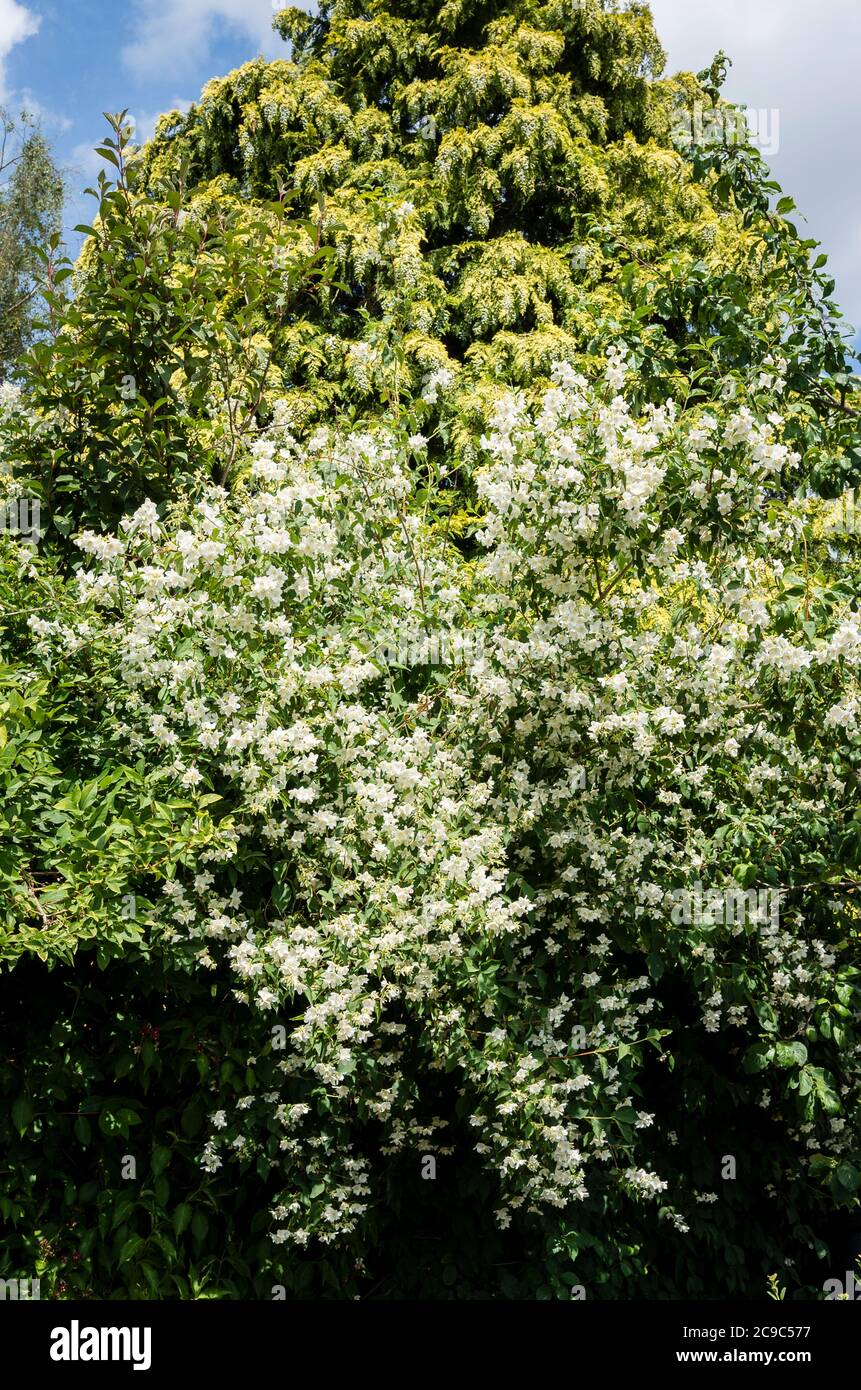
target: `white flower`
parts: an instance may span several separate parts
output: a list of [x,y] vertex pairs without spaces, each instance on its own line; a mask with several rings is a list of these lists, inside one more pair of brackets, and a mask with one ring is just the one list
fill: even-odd
[[627,1183],[637,1194],[646,1198],[656,1197],[660,1192],[666,1190],[668,1185],[666,1181],[662,1180],[655,1174],[641,1168],[629,1168],[624,1173],[624,1178]]
[[251,587],[251,596],[274,606],[281,605],[285,576],[282,572],[270,568],[253,580]]

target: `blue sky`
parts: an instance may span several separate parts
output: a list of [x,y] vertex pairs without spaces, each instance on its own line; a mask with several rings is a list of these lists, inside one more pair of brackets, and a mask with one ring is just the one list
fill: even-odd
[[[105,128],[101,112],[128,108],[143,138],[151,132],[157,114],[195,99],[206,81],[262,52],[270,58],[286,53],[286,47],[271,30],[273,0],[0,0],[0,96],[13,111],[25,104],[40,113],[43,124],[68,172],[72,199],[68,224],[89,220],[86,204],[75,194],[94,179],[99,163],[92,150]],[[725,91],[732,100],[779,116],[779,143],[771,161],[773,171],[806,217],[808,233],[820,239],[830,256],[838,297],[849,320],[861,329],[861,180],[857,180],[857,136],[861,128],[861,84],[856,76],[861,45],[861,0],[690,0],[652,0],[652,9],[673,70],[705,68],[721,46],[735,59]]]
[[[796,200],[805,234],[817,238],[827,254],[839,305],[856,330],[861,330],[861,180],[858,176],[861,127],[861,84],[858,71],[861,54],[861,0],[651,0],[651,9],[672,70],[704,69],[721,47],[734,59],[723,92],[730,100],[768,114],[778,112],[779,136],[777,152],[768,158],[774,176]],[[861,332],[857,333],[856,347],[861,349]]]
[[93,180],[101,163],[92,150],[107,128],[101,113],[129,109],[143,138],[152,132],[157,114],[195,100],[206,81],[233,68],[262,52],[268,57],[287,56],[286,44],[271,30],[272,0],[106,0],[0,0],[0,92],[12,112],[26,106],[40,115],[43,127],[68,173],[71,202],[69,225],[85,220],[86,202],[75,196]]

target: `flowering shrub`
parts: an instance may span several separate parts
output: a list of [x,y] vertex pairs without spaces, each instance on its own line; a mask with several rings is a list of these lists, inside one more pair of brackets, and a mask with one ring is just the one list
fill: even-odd
[[256,1175],[268,1194],[261,1266],[297,1289],[295,1270],[331,1246],[342,1292],[370,1272],[388,1211],[410,1206],[428,1156],[477,1197],[515,1253],[501,1290],[599,1296],[759,1293],[777,1263],[802,1280],[825,1248],[830,1210],[858,1200],[857,776],[860,638],[852,536],[839,554],[812,534],[807,502],[790,500],[802,459],[784,440],[784,363],[769,360],[706,407],[681,412],[672,400],[637,411],[638,373],[619,344],[594,384],[561,360],[537,405],[501,391],[486,419],[475,480],[480,513],[471,543],[455,544],[418,493],[414,461],[428,441],[396,423],[357,433],[322,429],[300,444],[281,411],[252,447],[236,484],[164,511],[146,502],[112,535],[81,533],[84,566],[56,598],[55,615],[31,617],[27,677],[98,691],[97,764],[115,769],[110,812],[62,887],[31,895],[53,930],[69,932],[104,881],[138,905],[127,936],[177,978],[228,983],[250,1041],[243,1080],[206,1073],[211,1096],[197,1161],[211,1182]]

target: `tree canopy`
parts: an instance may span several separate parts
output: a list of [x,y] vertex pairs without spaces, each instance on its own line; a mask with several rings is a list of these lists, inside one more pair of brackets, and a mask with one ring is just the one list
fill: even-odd
[[7,379],[32,339],[34,320],[38,317],[37,287],[41,280],[41,259],[50,236],[57,231],[63,199],[63,182],[46,140],[34,122],[25,113],[17,122],[0,108],[0,275],[0,370]]

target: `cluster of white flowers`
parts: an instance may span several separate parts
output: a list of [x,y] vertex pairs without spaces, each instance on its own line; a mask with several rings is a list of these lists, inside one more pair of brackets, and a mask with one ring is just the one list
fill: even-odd
[[[114,710],[124,745],[153,760],[197,806],[195,864],[166,881],[160,929],[166,948],[232,972],[237,996],[286,1028],[286,1049],[272,1054],[279,1088],[232,1113],[220,1096],[202,1159],[206,1168],[257,1151],[284,1180],[272,1225],[276,1242],[330,1241],[355,1229],[374,1194],[354,1136],[367,1121],[380,1126],[385,1153],[445,1141],[443,1121],[428,1112],[421,1075],[454,1071],[471,1112],[476,1150],[499,1176],[501,1225],[515,1212],[561,1208],[608,1184],[627,1200],[649,1201],[669,1185],[649,1169],[656,1115],[642,1109],[642,1050],[669,1032],[656,983],[672,968],[696,1001],[703,1033],[746,1026],[753,1004],[796,1037],[835,1002],[834,948],[796,897],[776,920],[673,922],[661,885],[732,880],[725,835],[735,819],[769,821],[758,847],[764,876],[775,845],[800,843],[825,804],[850,795],[837,755],[858,711],[859,615],[845,612],[803,647],[775,629],[781,575],[799,541],[797,516],[766,506],[765,481],[795,464],[775,412],[762,421],[743,405],[721,424],[708,414],[679,421],[672,401],[636,415],[621,394],[629,369],[621,346],[596,390],[564,362],[536,409],[511,394],[498,398],[482,440],[480,561],[468,563],[410,511],[409,447],[395,436],[320,432],[302,447],[280,427],[254,446],[250,483],[231,497],[217,489],[169,525],[146,503],[115,540],[86,535],[77,542],[98,567],[79,581],[86,622],[97,612],[125,680]],[[802,752],[767,699],[774,682],[806,674],[823,680],[828,748]],[[471,654],[415,688],[378,653],[453,638]],[[843,1153],[852,1139],[815,1118],[820,1152]],[[670,1194],[687,1215],[706,1200],[690,1186]],[[446,388],[451,374],[440,368],[425,383],[426,402]],[[46,653],[62,638],[46,630],[38,638]]]
[[635,1192],[648,1199],[655,1197],[661,1192],[667,1189],[668,1183],[649,1170],[630,1168],[624,1172],[624,1179]]

